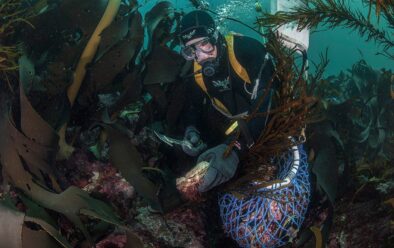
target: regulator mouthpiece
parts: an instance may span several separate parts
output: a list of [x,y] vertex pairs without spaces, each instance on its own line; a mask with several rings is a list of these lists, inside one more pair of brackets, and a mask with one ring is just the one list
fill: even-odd
[[207,61],[202,64],[202,72],[205,76],[210,77],[212,77],[216,72],[216,68],[215,70],[216,66],[215,63],[212,61]]

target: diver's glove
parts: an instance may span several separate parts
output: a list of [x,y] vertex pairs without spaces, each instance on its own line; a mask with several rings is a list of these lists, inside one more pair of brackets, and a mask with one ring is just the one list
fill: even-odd
[[199,131],[193,126],[190,126],[186,128],[183,140],[184,141],[182,145],[182,150],[187,154],[194,157],[200,154],[206,147],[206,146],[201,140]]
[[206,151],[199,156],[197,163],[199,163],[202,161],[209,161],[209,166],[205,174],[202,179],[202,182],[197,189],[201,192],[206,192],[214,187],[227,181],[233,177],[237,169],[239,162],[238,156],[234,150],[231,150],[230,154],[224,159],[224,154],[228,146],[224,144],[221,144]]

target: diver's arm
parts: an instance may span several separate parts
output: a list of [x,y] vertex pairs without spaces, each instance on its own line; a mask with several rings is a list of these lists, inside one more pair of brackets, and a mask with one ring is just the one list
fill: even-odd
[[200,120],[201,122],[202,111],[204,96],[203,92],[201,91],[193,80],[189,80],[191,81],[185,82],[186,86],[185,95],[186,93],[184,107],[182,113],[182,118],[183,126],[186,128],[190,126],[194,126],[198,129],[201,125]]
[[[249,88],[251,92],[253,88],[257,87],[256,95],[251,101],[250,109],[248,110],[249,114],[254,112],[257,107],[259,113],[267,112],[269,108],[271,108],[273,104],[272,100],[273,90],[269,92],[261,104],[259,105],[261,99],[264,95],[274,73],[274,66],[271,58],[262,44],[256,40],[245,36],[235,38],[235,50],[237,58],[247,71],[252,83]],[[246,125],[252,139],[256,142],[268,122],[269,115],[266,116],[262,116],[251,119]],[[240,135],[236,142],[238,148],[234,150],[240,155],[244,153],[248,150],[248,143],[244,135]],[[225,144],[229,144],[235,140],[234,136],[226,138]],[[274,80],[271,87],[276,87],[277,82]]]

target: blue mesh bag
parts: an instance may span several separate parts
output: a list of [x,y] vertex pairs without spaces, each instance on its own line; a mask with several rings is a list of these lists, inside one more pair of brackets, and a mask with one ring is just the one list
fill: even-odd
[[[310,199],[310,186],[307,159],[306,153],[301,146],[293,146],[289,151],[284,153],[283,155],[272,160],[278,167],[277,179],[278,183],[274,183],[268,186],[261,187],[251,196],[240,199],[231,193],[226,193],[219,198],[220,213],[225,233],[231,237],[238,243],[240,247],[247,247],[260,248],[270,247],[270,248],[283,246],[295,237],[304,219]],[[256,184],[258,182],[250,182]]]

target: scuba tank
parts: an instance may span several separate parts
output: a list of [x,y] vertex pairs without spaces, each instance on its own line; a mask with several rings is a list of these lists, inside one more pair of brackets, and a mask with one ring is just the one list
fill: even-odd
[[[297,24],[293,23],[289,23],[278,28],[277,32],[278,32],[281,38],[283,43],[286,47],[293,48],[297,46],[300,50],[307,51],[309,44],[309,36],[310,30],[306,28],[300,31],[297,30]],[[303,4],[301,0],[271,0],[269,4],[269,11],[272,15],[279,11],[290,12],[292,8],[299,6]]]

